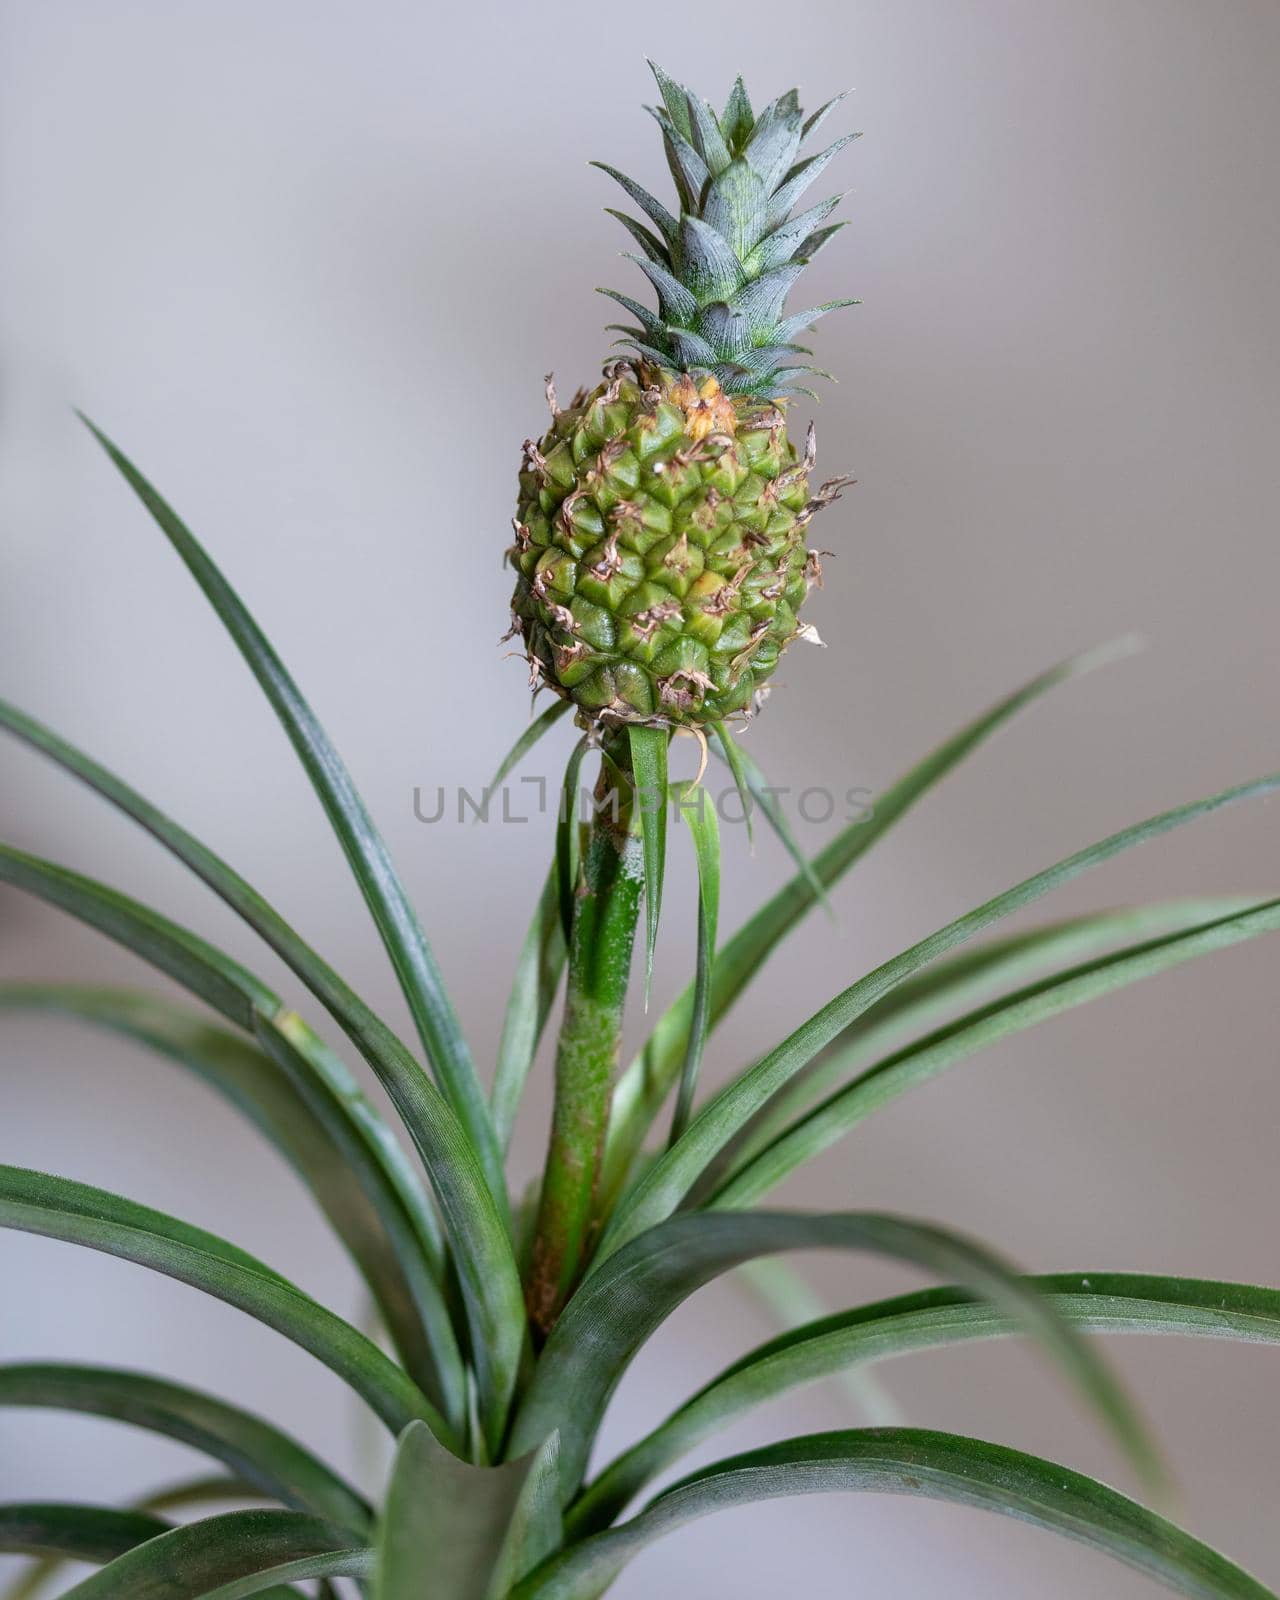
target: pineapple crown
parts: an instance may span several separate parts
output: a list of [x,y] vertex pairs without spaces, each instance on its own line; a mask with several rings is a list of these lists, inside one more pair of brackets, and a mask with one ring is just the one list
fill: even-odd
[[797,381],[804,375],[832,376],[795,358],[813,354],[793,339],[828,311],[858,302],[839,299],[784,317],[785,300],[806,264],[845,223],[826,223],[844,195],[836,195],[792,217],[798,199],[856,134],[846,134],[819,153],[799,160],[801,143],[818,129],[845,95],[837,96],[806,119],[792,89],[754,116],[741,76],[736,80],[722,115],[651,62],[663,105],[647,108],[658,122],[681,206],[678,217],[632,180],[606,163],[593,163],[614,178],[658,230],[609,207],[639,244],[641,253],[625,252],[649,277],[659,299],[657,313],[617,290],[600,289],[634,316],[639,326],[610,325],[641,358],[665,368],[710,372],[727,393],[773,398],[804,387]]

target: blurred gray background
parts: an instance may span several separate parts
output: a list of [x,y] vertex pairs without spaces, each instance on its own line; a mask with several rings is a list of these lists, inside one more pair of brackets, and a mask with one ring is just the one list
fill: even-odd
[[[867,130],[834,170],[853,224],[812,269],[804,303],[853,292],[866,303],[820,324],[818,355],[843,378],[818,410],[821,466],[860,479],[820,528],[838,554],[812,612],[830,648],[792,654],[751,746],[779,784],[883,787],[962,720],[1060,655],[1137,628],[1147,653],[1057,692],[949,781],[871,854],[836,896],[840,925],[809,921],[715,1039],[707,1073],[722,1076],[880,959],[1033,870],[1137,817],[1277,767],[1277,294],[1280,11],[1273,0],[848,0],[795,5],[435,6],[376,0],[6,0],[0,8],[0,448],[4,537],[0,684],[137,784],[241,867],[375,1001],[402,1017],[378,945],[306,784],[241,664],[176,560],[70,414],[82,405],[159,481],[239,584],[353,767],[418,903],[481,1058],[492,1057],[507,977],[550,849],[550,826],[424,826],[412,816],[414,786],[482,785],[527,716],[522,668],[499,650],[509,584],[501,568],[520,440],[543,425],[542,372],[589,382],[606,350],[599,282],[637,290],[595,156],[663,188],[645,53],[719,100],[740,68],[759,102],[797,81],[808,105],[853,86],[839,125]],[[1278,1283],[1276,947],[1263,941],[1117,996],[1017,1039],[893,1106],[786,1190],[787,1203],[905,1210],[981,1233],[1030,1268],[1139,1268]],[[356,1286],[298,1185],[224,1104],[168,1067],[62,1023],[4,1022],[2,1157],[112,1187],[229,1235],[350,1314]],[[979,1514],[871,1497],[783,1502],[706,1521],[642,1557],[618,1595],[946,1594],[953,1600],[1158,1592],[1085,1550]],[[265,1329],[142,1270],[52,1243],[4,1236],[0,1357],[73,1356],[148,1367],[242,1398],[352,1464],[367,1445],[336,1381]],[[1187,1521],[1277,1585],[1278,1355],[1265,1347],[1126,1339],[1112,1346],[1176,1461]],[[907,1420],[1011,1441],[1131,1486],[1122,1466],[1037,1359],[1003,1344],[905,1360],[884,1375]],[[19,844],[106,878],[197,927],[297,994],[229,914],[106,808],[24,752],[3,748],[3,832]],[[0,1497],[124,1498],[196,1467],[190,1454],[105,1422],[0,1414]],[[1043,914],[1197,891],[1274,891],[1280,883],[1280,807],[1253,803],[1144,849],[1057,897]],[[766,1316],[725,1284],[696,1297],[643,1355],[610,1415],[606,1440],[617,1447],[770,1329]],[[0,897],[2,972],[163,986],[131,958],[14,893]],[[827,1386],[752,1418],[702,1457],[856,1417],[840,1389]],[[786,876],[780,849],[726,835],[726,929]],[[852,1304],[913,1281],[861,1258],[802,1263],[832,1305]],[[679,853],[656,988],[662,1004],[688,971],[695,908]],[[519,1134],[519,1172],[531,1171],[545,1134],[546,1065]],[[555,776],[571,737],[562,728],[525,770]],[[797,824],[812,847],[832,829]]]

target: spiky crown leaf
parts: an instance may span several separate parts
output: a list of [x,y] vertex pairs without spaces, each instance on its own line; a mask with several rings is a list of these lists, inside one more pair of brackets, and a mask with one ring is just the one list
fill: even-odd
[[794,338],[828,311],[857,302],[839,299],[784,317],[785,300],[804,267],[844,223],[826,222],[844,195],[836,195],[792,217],[800,196],[856,134],[846,134],[818,154],[800,160],[800,148],[845,96],[837,96],[806,120],[792,89],[754,116],[741,77],[736,81],[722,115],[651,62],[663,104],[648,108],[658,121],[679,198],[678,216],[628,177],[605,163],[594,163],[616,180],[653,226],[611,209],[637,242],[641,253],[625,253],[647,274],[658,296],[656,313],[620,291],[601,289],[633,315],[640,326],[612,324],[622,343],[663,368],[712,372],[726,392],[773,398],[798,388],[803,374],[830,375],[797,359],[813,353]]

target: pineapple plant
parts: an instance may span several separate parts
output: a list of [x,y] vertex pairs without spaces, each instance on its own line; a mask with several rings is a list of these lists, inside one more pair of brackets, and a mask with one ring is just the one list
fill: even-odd
[[[3,1011],[58,1013],[121,1035],[202,1078],[248,1116],[301,1176],[361,1275],[377,1317],[373,1337],[223,1237],[68,1177],[0,1168],[0,1224],[121,1257],[199,1289],[260,1321],[336,1374],[396,1443],[386,1481],[355,1483],[269,1419],[188,1385],[86,1362],[0,1364],[0,1406],[62,1409],[118,1420],[195,1447],[216,1469],[135,1505],[30,1502],[0,1506],[0,1550],[32,1557],[8,1597],[60,1591],[87,1600],[170,1600],[357,1593],[383,1600],[594,1600],[649,1542],[721,1507],[832,1489],[936,1497],[1012,1516],[1094,1546],[1184,1594],[1216,1600],[1266,1600],[1271,1590],[1162,1514],[1168,1479],[1150,1432],[1088,1334],[1134,1331],[1280,1342],[1280,1289],[1115,1271],[1030,1277],[955,1229],[896,1213],[795,1211],[761,1206],[782,1181],[885,1104],[999,1040],[1104,993],[1280,927],[1280,899],[1237,897],[1126,907],[983,939],[1001,920],[1139,843],[1280,788],[1277,773],[1142,820],[1009,887],[867,973],[710,1093],[699,1082],[709,1037],[785,937],[920,798],[1024,708],[1115,652],[1061,662],[983,713],[879,795],[875,808],[804,858],[735,728],[757,710],[782,652],[807,634],[798,612],[820,570],[807,529],[844,480],[812,488],[813,446],[787,437],[787,404],[805,370],[794,337],[829,307],[787,315],[784,302],[801,268],[834,232],[831,201],[792,216],[801,193],[846,142],[800,154],[830,106],[806,121],[792,93],[755,115],[739,81],[721,115],[658,70],[659,126],[677,185],[678,215],[615,173],[650,224],[625,217],[659,301],[655,312],[627,299],[629,356],[571,402],[525,450],[516,511],[514,625],[548,707],[517,740],[498,779],[561,717],[577,723],[564,794],[576,800],[585,762],[599,762],[592,806],[565,805],[514,979],[498,1056],[487,1082],[476,1066],[427,939],[350,774],[266,635],[193,532],[113,442],[88,425],[211,604],[268,700],[317,794],[393,965],[418,1037],[412,1046],[228,863],[102,764],[17,707],[0,702],[0,724],[134,820],[236,911],[292,973],[300,993],[284,997],[199,935],[118,889],[10,846],[0,847],[0,879],[102,932],[187,990],[195,1007],[150,993],[61,983],[0,985]],[[1142,1483],[1143,1500],[1011,1447],[916,1426],[850,1426],[766,1445],[654,1485],[692,1449],[770,1398],[906,1351],[1014,1334],[1032,1337],[1096,1415]],[[734,1362],[612,1460],[595,1459],[603,1409],[642,1344],[689,1295],[726,1272],[764,1265],[793,1326]],[[720,939],[718,818],[698,780],[671,781],[667,755],[677,734],[714,744],[750,806],[796,857],[794,876],[729,938]],[[635,964],[652,972],[669,828],[689,826],[697,869],[697,959],[689,985],[657,1018],[638,1057],[620,1071],[621,1027]],[[775,1257],[813,1248],[874,1254],[915,1266],[939,1281],[915,1292],[812,1316]],[[532,1188],[513,1184],[506,1155],[516,1113],[561,992],[547,1163]],[[305,991],[386,1091],[400,1127],[380,1116],[330,1039],[293,1006]],[[96,1569],[66,1588],[68,1560]]]

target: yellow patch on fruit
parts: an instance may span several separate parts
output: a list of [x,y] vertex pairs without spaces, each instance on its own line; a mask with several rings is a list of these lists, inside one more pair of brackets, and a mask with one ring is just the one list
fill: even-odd
[[685,412],[686,432],[697,443],[714,433],[735,434],[737,426],[737,418],[731,399],[724,394],[715,376],[708,376],[697,386],[689,375],[682,375],[671,388],[668,398]]

